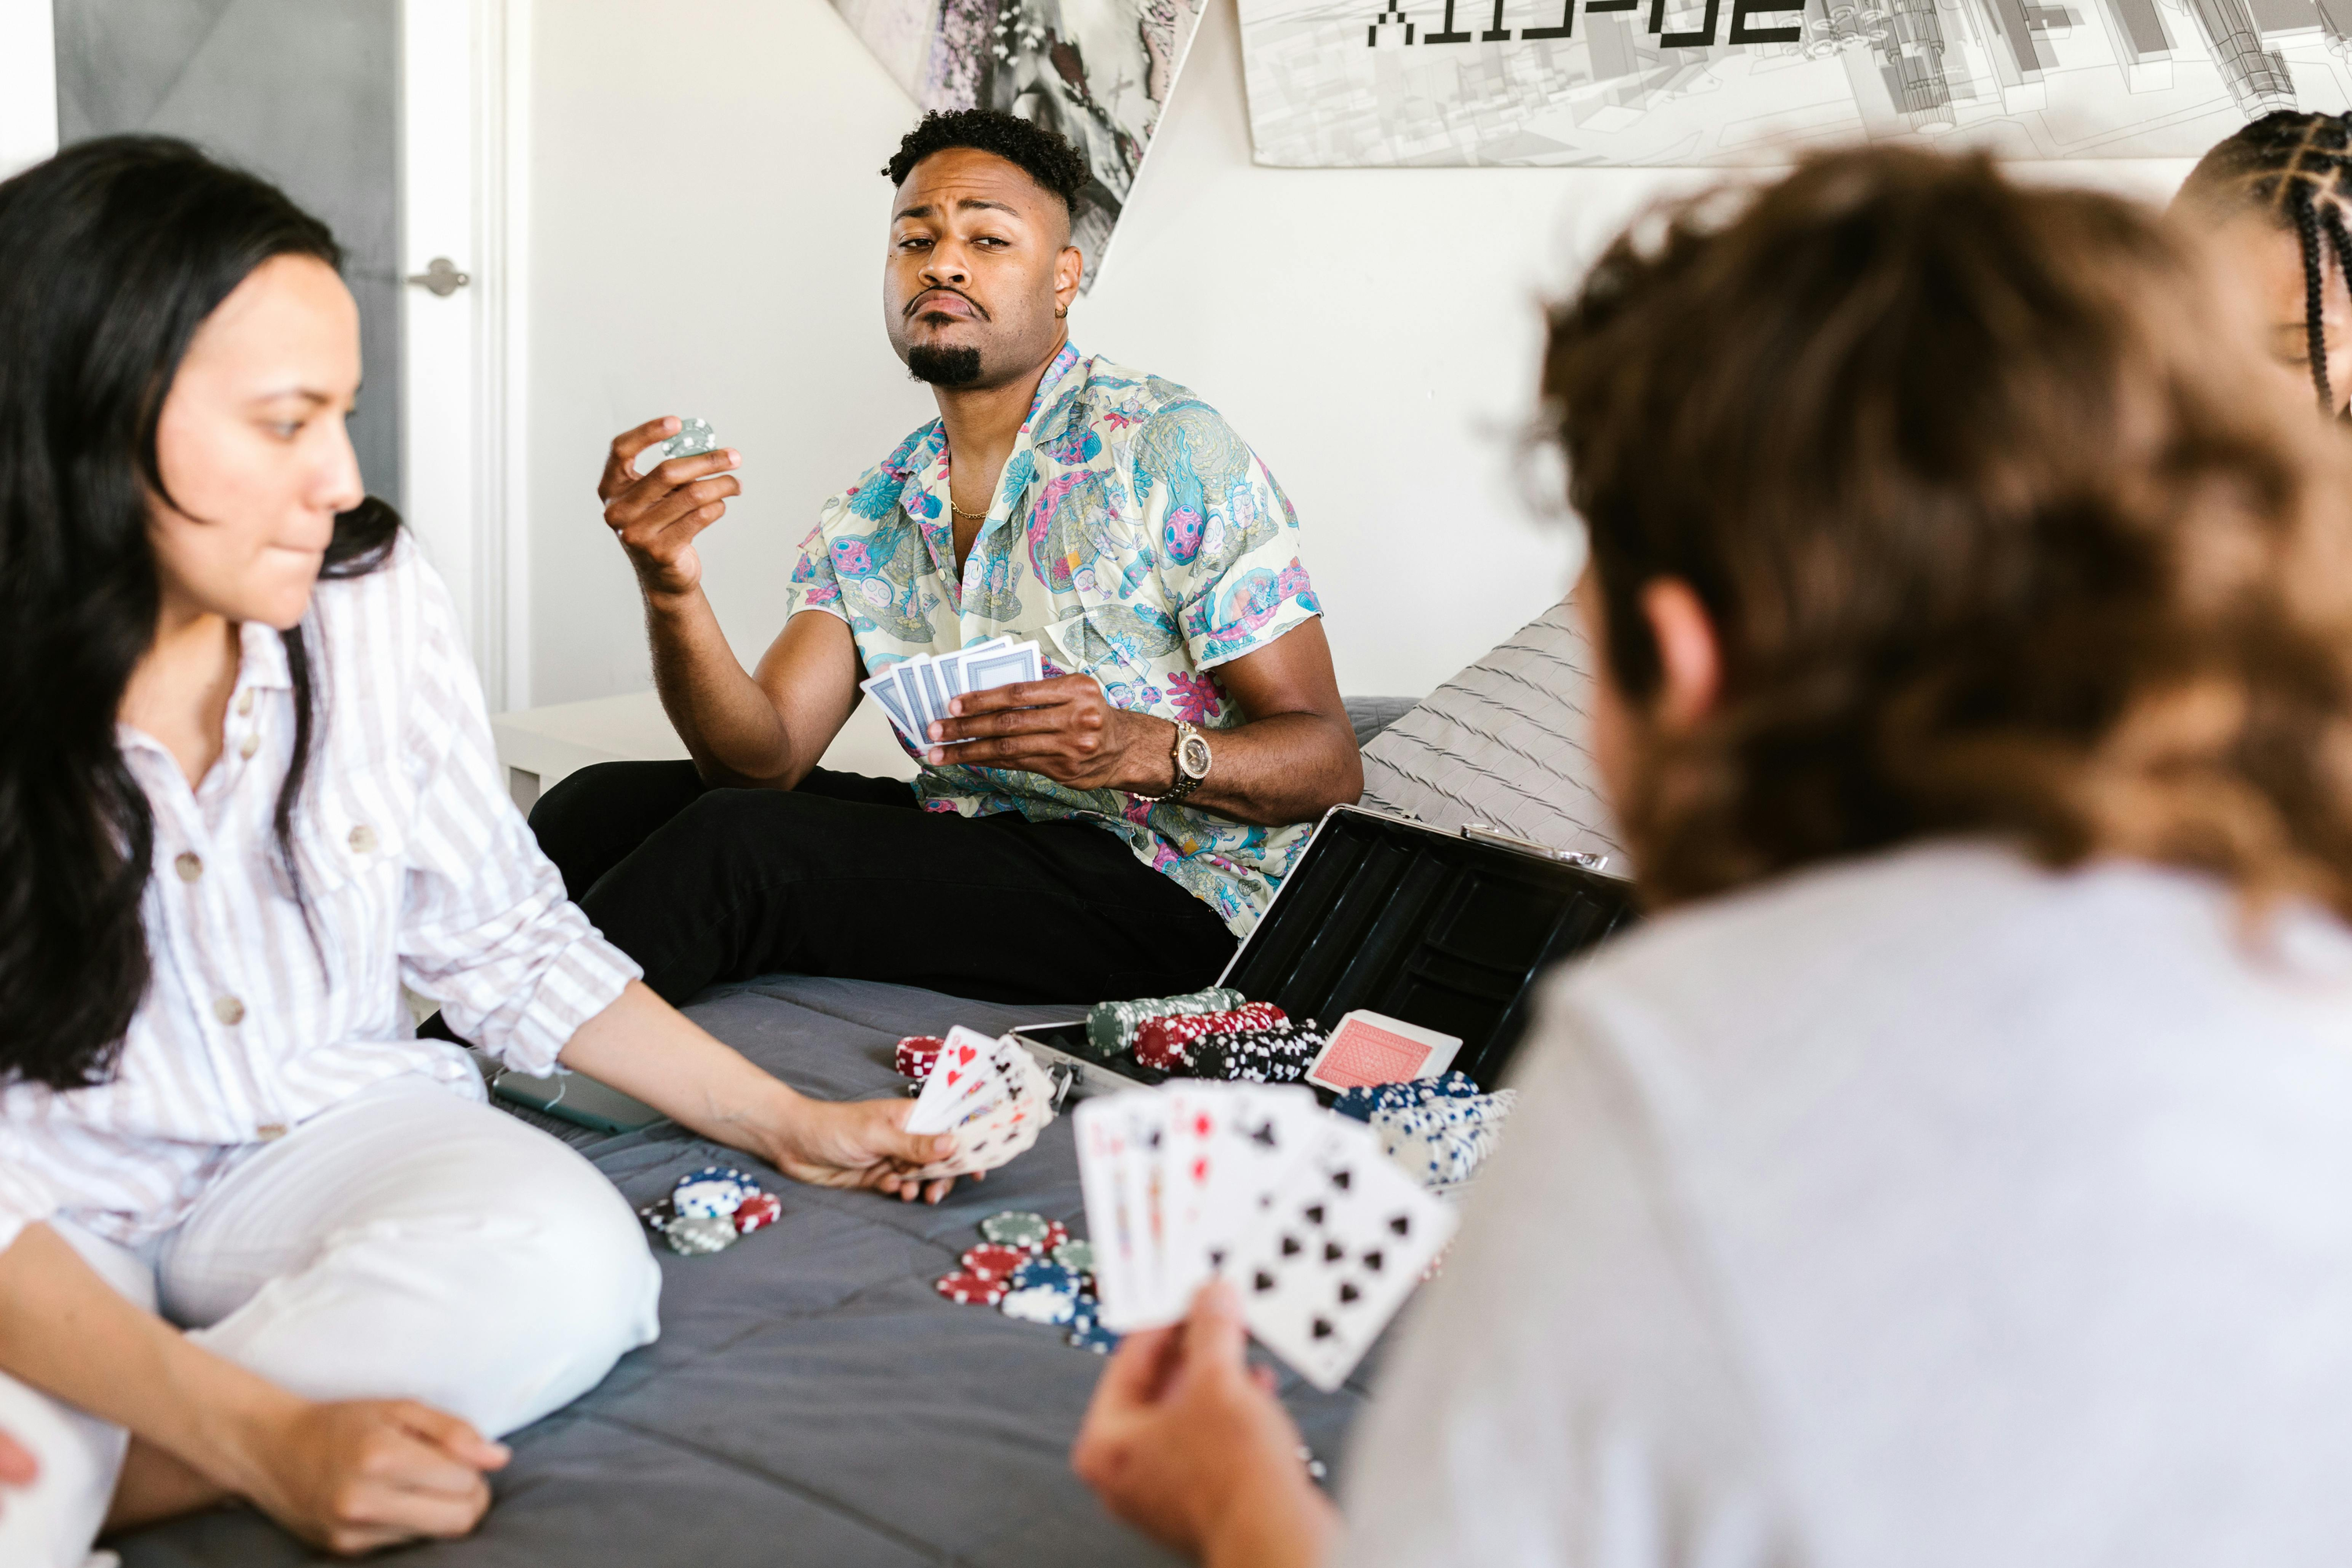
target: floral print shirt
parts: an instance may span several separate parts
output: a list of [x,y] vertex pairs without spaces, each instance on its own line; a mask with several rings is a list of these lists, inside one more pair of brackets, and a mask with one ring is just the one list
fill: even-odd
[[[869,676],[919,653],[941,654],[1001,635],[1038,641],[1047,674],[1093,674],[1114,706],[1220,731],[1245,721],[1214,675],[1217,667],[1264,647],[1321,612],[1298,553],[1297,518],[1268,469],[1216,413],[1185,388],[1064,346],[1043,379],[960,578],[955,568],[945,430],[934,419],[824,507],[790,582],[787,616],[820,610],[848,623]],[[1257,827],[1179,805],[1156,805],[1115,790],[1073,790],[1034,772],[950,765],[923,768],[915,787],[925,808],[972,816],[1016,810],[1033,821],[1085,820],[1121,836],[1139,858],[1213,907],[1238,937],[1252,930],[1309,837],[1310,826]]]

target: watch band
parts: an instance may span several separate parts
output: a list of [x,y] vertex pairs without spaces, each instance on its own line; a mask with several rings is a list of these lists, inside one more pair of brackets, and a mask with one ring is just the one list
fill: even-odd
[[1137,798],[1158,804],[1168,804],[1181,801],[1198,788],[1207,776],[1206,772],[1196,775],[1188,771],[1183,763],[1183,752],[1189,742],[1200,741],[1204,751],[1209,751],[1205,741],[1195,727],[1181,720],[1173,721],[1176,732],[1171,753],[1174,782],[1169,790],[1159,795],[1136,795]]

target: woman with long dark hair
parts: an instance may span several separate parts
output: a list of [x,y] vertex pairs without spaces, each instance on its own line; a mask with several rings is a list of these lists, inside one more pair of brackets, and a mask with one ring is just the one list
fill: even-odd
[[341,1552],[469,1530],[483,1512],[502,1434],[562,1406],[656,1332],[658,1274],[626,1203],[562,1143],[485,1107],[478,1074],[455,1047],[414,1037],[401,985],[437,999],[462,1033],[517,1068],[581,1068],[802,1180],[939,1197],[911,1173],[952,1142],[905,1134],[906,1100],[828,1105],[799,1097],[661,1004],[572,905],[503,792],[477,685],[446,593],[389,509],[364,497],[343,423],[359,387],[358,322],[329,232],[268,185],[166,140],[86,142],[0,185],[0,1426],[31,1449],[38,1476],[0,1506],[0,1563],[76,1564],[99,1533],[241,1495],[307,1539]]

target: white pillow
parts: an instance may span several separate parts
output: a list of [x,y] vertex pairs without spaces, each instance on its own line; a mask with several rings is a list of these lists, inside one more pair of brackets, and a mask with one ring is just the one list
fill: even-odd
[[1364,748],[1365,805],[1412,814],[1432,826],[1454,831],[1473,824],[1488,826],[1556,849],[1606,854],[1612,873],[1630,875],[1631,868],[1601,795],[1588,746],[1591,654],[1566,601],[1510,637],[1380,733]]

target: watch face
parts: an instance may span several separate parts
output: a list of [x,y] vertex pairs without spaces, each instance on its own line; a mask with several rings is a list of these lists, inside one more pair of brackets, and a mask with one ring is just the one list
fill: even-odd
[[1198,735],[1185,737],[1180,754],[1180,764],[1187,775],[1197,779],[1205,777],[1211,767],[1211,751],[1205,740]]

